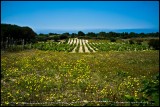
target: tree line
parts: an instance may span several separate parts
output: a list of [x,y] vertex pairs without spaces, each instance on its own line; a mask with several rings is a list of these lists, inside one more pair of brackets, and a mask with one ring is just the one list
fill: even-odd
[[[159,37],[159,32],[153,33],[141,33],[129,32],[131,33],[125,32],[120,33],[112,32],[98,32],[100,33],[89,32],[85,34],[83,31],[78,31],[78,33],[71,33],[66,32],[62,34],[54,33],[42,34],[44,33],[36,34],[32,29],[32,28],[25,26],[27,27],[21,27],[17,25],[5,24],[1,24],[1,49],[6,49],[13,46],[18,45],[22,45],[22,49],[25,44],[30,44],[31,47],[31,43],[35,43],[39,41],[44,41],[51,40],[58,41],[63,39],[74,38],[76,37],[82,39],[80,38],[87,39],[108,39],[112,42],[116,41],[116,39],[129,39],[131,38],[132,40],[135,38],[146,38],[150,37],[152,38],[157,37],[155,38]],[[151,46],[156,47],[156,49],[159,49],[159,39],[157,40],[151,40],[150,43]],[[130,41],[130,43],[134,43],[132,42],[134,41]]]
[[17,25],[5,24],[1,24],[1,49],[8,48],[10,46],[14,44],[15,45],[20,45],[24,44],[22,45],[29,43],[34,43],[36,42],[36,38],[37,34],[29,27],[25,26],[27,27],[21,27]]
[[[98,32],[100,33],[89,32],[85,34],[84,32],[80,31],[77,33],[73,33],[69,34],[68,32],[61,34],[50,33],[48,34],[42,34],[42,33],[37,36],[39,38],[43,38],[45,40],[50,39],[54,39],[54,36],[59,39],[64,39],[69,37],[72,38],[79,37],[77,38],[90,39],[111,39],[109,40],[116,39],[124,39],[135,38],[139,38],[154,37],[159,37],[159,32],[153,33],[141,33],[129,32],[131,33],[125,32],[120,33],[112,32]],[[58,35],[59,37],[59,38],[57,37]]]
[[112,32],[98,32],[100,33],[89,32],[85,34],[83,31],[78,31],[78,33],[71,33],[66,32],[62,34],[52,33],[51,32],[47,34],[42,34],[44,33],[37,34],[29,27],[21,27],[16,25],[6,24],[1,24],[1,42],[4,42],[13,40],[19,42],[17,41],[22,41],[22,39],[25,43],[34,43],[38,41],[42,41],[53,40],[57,41],[63,39],[72,38],[79,37],[77,38],[90,39],[109,39],[111,40],[116,39],[120,39],[137,38],[154,37],[159,37],[159,32],[153,33],[141,33],[129,32],[131,33],[125,32],[120,33]]
[[23,39],[25,42],[26,43],[31,42],[35,42],[36,35],[37,35],[31,28],[26,26],[27,27],[21,27],[17,25],[5,24],[1,24],[1,41],[5,41],[9,39],[9,40],[12,39],[15,41],[18,41]]

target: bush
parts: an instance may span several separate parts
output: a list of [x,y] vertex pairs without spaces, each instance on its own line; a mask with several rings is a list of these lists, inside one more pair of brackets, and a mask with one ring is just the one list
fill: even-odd
[[134,44],[134,41],[133,40],[129,40],[129,44]]
[[56,41],[56,42],[60,39],[59,36],[58,37],[57,35],[53,37],[54,41]]
[[149,47],[151,47],[155,49],[155,50],[159,50],[159,39],[153,39],[149,40],[149,44],[148,42]]
[[156,74],[153,78],[152,80],[145,80],[142,82],[144,85],[141,91],[142,92],[146,94],[146,98],[142,98],[145,99],[146,99],[146,100],[151,102],[154,103],[154,106],[158,106],[159,104],[159,74]]
[[116,42],[116,39],[114,38],[110,38],[111,43],[112,42]]
[[59,38],[62,39],[67,39],[69,37],[67,35],[63,34],[62,35],[61,34]]
[[137,41],[136,39],[136,43],[139,45],[141,45],[143,41],[142,39],[138,39]]

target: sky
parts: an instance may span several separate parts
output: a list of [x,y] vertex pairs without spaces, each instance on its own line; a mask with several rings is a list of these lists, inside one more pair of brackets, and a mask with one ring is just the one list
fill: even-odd
[[51,32],[58,32],[62,31],[67,32],[81,31],[97,30],[101,31],[102,30],[111,30],[134,29],[148,29],[157,30],[158,32],[159,26],[159,2],[157,1],[2,1],[1,4],[1,23],[14,24],[21,26],[27,26],[31,27],[34,31],[38,33]]

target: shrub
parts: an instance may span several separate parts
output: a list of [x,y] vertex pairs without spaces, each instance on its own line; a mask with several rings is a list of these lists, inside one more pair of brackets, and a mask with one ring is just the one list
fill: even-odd
[[116,42],[116,39],[114,38],[110,38],[111,43],[112,42]]
[[159,104],[159,99],[158,101],[159,97],[159,74],[157,74],[157,76],[156,74],[152,80],[144,80],[143,82],[144,86],[141,91],[142,92],[146,94],[146,97],[142,99],[146,99],[146,100],[151,102],[154,103],[155,106],[158,106]]
[[155,50],[159,50],[159,39],[151,39],[148,44],[150,48],[151,47],[155,49]]
[[59,38],[62,39],[67,39],[69,37],[67,35],[63,34],[62,35],[61,34]]
[[136,43],[139,45],[141,45],[143,41],[142,39],[138,39],[137,41],[136,39]]
[[53,40],[54,38],[54,42],[55,40],[57,42],[60,38],[58,37],[60,36],[55,35],[57,36],[54,36]]
[[134,44],[134,41],[133,40],[129,40],[129,44]]

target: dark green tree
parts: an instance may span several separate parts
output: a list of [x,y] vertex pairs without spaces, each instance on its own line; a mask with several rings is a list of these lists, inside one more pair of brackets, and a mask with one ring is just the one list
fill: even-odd
[[55,35],[53,38],[55,42],[56,40],[56,42],[60,39],[59,36]]
[[98,36],[101,37],[106,37],[106,32],[99,32]]
[[92,37],[96,37],[96,34],[92,32],[88,32],[87,35],[87,36]]
[[81,31],[79,31],[78,34],[78,36],[85,36],[85,34]]

